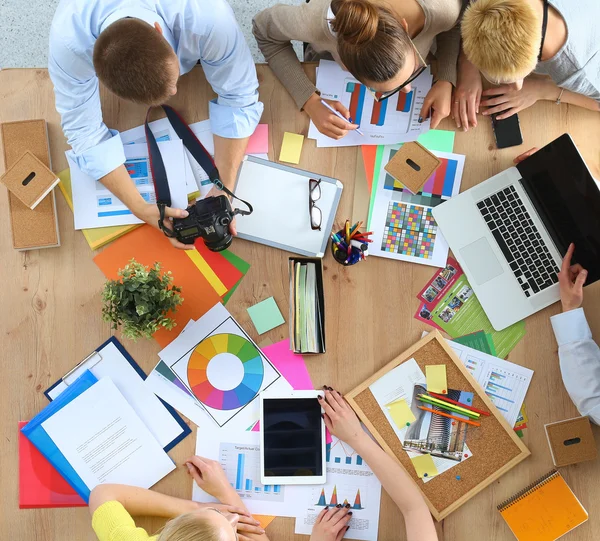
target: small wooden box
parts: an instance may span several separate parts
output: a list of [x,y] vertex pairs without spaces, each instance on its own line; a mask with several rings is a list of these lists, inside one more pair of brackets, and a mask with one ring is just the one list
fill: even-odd
[[416,142],[404,143],[400,149],[385,166],[385,170],[415,194],[421,190],[425,183],[437,168],[441,162],[437,157],[424,147]]
[[554,465],[558,467],[574,464],[590,460],[594,460],[597,456],[597,449],[590,423],[588,417],[579,417],[577,418],[546,424],[545,429]]

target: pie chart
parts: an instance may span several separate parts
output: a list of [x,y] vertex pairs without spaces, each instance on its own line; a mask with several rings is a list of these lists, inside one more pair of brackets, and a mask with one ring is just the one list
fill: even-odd
[[[207,406],[217,410],[231,410],[239,408],[249,403],[258,393],[261,387],[264,376],[263,360],[259,351],[254,344],[245,338],[234,334],[217,334],[209,337],[199,343],[193,351],[188,362],[187,372],[190,388],[198,400]],[[222,354],[229,354],[229,358],[234,357],[241,363],[243,372],[241,382],[231,389],[218,388],[209,380],[208,367],[212,359]],[[219,358],[214,360],[219,363]]]

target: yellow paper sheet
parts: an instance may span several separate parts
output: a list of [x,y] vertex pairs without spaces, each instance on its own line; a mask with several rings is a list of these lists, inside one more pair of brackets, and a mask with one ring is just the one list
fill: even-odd
[[219,296],[224,296],[227,292],[227,288],[197,250],[185,250],[184,252],[192,261],[208,281]]
[[391,403],[386,406],[394,422],[399,429],[405,428],[415,421],[416,419],[407,402],[403,399]]
[[299,164],[304,137],[305,136],[297,134],[286,132],[284,134],[281,151],[278,161],[282,161],[294,164]]
[[447,388],[446,365],[426,365],[426,375],[427,391],[442,394],[447,394]]
[[411,457],[411,460],[419,478],[427,477],[431,477],[437,475],[438,471],[430,454],[423,454],[415,457]]

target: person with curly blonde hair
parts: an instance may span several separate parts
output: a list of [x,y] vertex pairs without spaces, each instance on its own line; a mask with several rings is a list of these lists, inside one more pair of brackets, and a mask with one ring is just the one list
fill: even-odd
[[[600,18],[600,2],[594,0],[473,0],[465,11],[461,22],[462,52],[459,58],[458,80],[453,102],[453,115],[459,127],[475,126],[480,105],[487,108],[483,115],[499,114],[498,119],[506,118],[542,100],[569,103],[600,112],[600,32],[596,23]],[[498,87],[482,92],[481,75]]]

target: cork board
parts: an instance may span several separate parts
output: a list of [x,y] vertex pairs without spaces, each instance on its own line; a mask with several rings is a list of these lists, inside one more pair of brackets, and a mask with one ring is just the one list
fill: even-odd
[[[440,521],[517,464],[529,456],[530,452],[514,432],[481,388],[444,340],[437,330],[431,333],[389,363],[365,382],[345,396],[363,422],[386,452],[396,457],[402,466],[418,485],[434,518]],[[419,479],[409,457],[368,387],[397,366],[412,358],[425,374],[426,365],[446,364],[448,387],[474,393],[473,407],[492,413],[477,420],[482,424],[470,432],[467,443],[474,456],[447,471],[438,475],[426,483]],[[456,480],[457,474],[462,479]]]
[[[45,198],[32,210],[22,203],[13,193],[9,191],[9,208],[13,243],[13,247],[18,250],[55,247],[60,245],[60,241],[54,192]],[[4,162],[7,169],[11,168],[25,152],[29,151],[47,167],[51,168],[46,125],[45,120],[30,120],[0,124],[0,131],[2,139]]]

